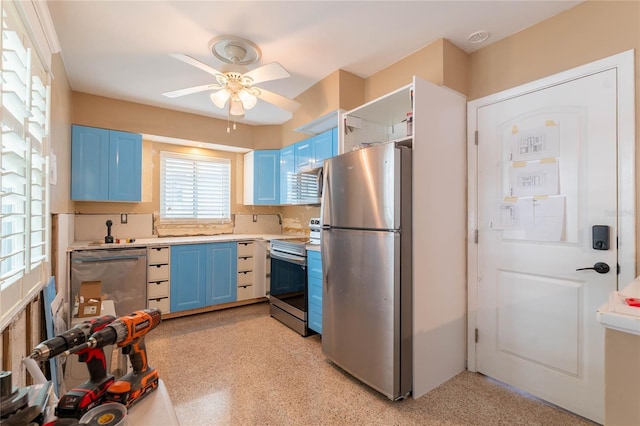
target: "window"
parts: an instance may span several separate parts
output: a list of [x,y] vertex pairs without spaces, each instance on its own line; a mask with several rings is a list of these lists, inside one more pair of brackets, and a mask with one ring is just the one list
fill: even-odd
[[231,163],[230,159],[188,155],[162,151],[161,156],[160,220],[202,220],[221,223],[230,221],[230,167]]
[[12,2],[1,2],[2,23],[2,36],[0,40],[0,48],[2,55],[2,90],[0,94],[2,135],[0,157],[1,170],[0,179],[0,296],[1,324],[3,328],[10,319],[45,281],[44,263],[47,259],[47,243],[49,234],[47,192],[48,177],[47,156],[47,142],[50,92],[49,77],[31,44],[17,10]]

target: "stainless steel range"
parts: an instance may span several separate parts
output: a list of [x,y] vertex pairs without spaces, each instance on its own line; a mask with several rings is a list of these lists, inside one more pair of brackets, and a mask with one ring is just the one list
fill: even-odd
[[307,336],[309,332],[307,326],[307,262],[306,247],[307,239],[272,240],[270,245],[271,265],[270,312],[271,316],[277,319],[303,336]]

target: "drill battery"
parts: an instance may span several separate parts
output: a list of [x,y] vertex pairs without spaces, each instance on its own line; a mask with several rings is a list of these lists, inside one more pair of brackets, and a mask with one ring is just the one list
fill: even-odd
[[88,381],[74,388],[65,394],[59,401],[55,409],[56,416],[60,418],[80,418],[88,411],[94,407],[104,402],[107,390],[114,382],[114,376],[108,375],[101,380],[97,382]]

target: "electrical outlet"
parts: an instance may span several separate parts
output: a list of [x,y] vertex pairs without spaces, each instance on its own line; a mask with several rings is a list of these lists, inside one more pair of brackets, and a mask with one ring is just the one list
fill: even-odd
[[128,215],[125,213],[121,213],[120,218],[121,224],[126,224],[128,220]]

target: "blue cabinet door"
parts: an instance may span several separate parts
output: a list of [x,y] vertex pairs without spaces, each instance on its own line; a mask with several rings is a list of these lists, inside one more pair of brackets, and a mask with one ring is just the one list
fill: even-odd
[[141,195],[142,135],[118,131],[110,131],[110,146],[109,159],[110,163],[109,172],[109,200],[114,201],[141,201]]
[[138,134],[82,126],[72,125],[71,199],[81,201],[122,201],[126,202],[141,201],[142,136]]
[[294,144],[295,155],[296,169],[298,171],[312,168],[313,157],[312,148],[313,144],[312,141],[313,137],[301,141]]
[[215,243],[206,245],[206,305],[214,305],[236,301],[237,297],[237,246],[235,242],[232,243]]
[[291,203],[290,192],[296,170],[294,144],[280,149],[280,204],[287,204]]
[[337,137],[337,130],[336,132],[332,129],[324,132],[312,138],[313,147],[312,151],[314,155],[314,167],[321,167],[325,159],[331,158],[337,154],[337,150],[334,149],[334,132]]
[[205,286],[206,278],[206,244],[191,244],[189,245],[179,245],[171,247],[170,290],[170,308],[171,312],[176,312],[204,307],[206,303],[206,290]]
[[109,137],[109,130],[72,125],[71,178],[71,200],[103,201],[109,199],[109,148],[110,144]]
[[254,155],[254,204],[261,205],[277,205],[280,201],[280,150],[255,150]]
[[319,251],[308,250],[307,254],[308,266],[308,327],[312,330],[320,334],[322,333],[322,268],[321,255]]

